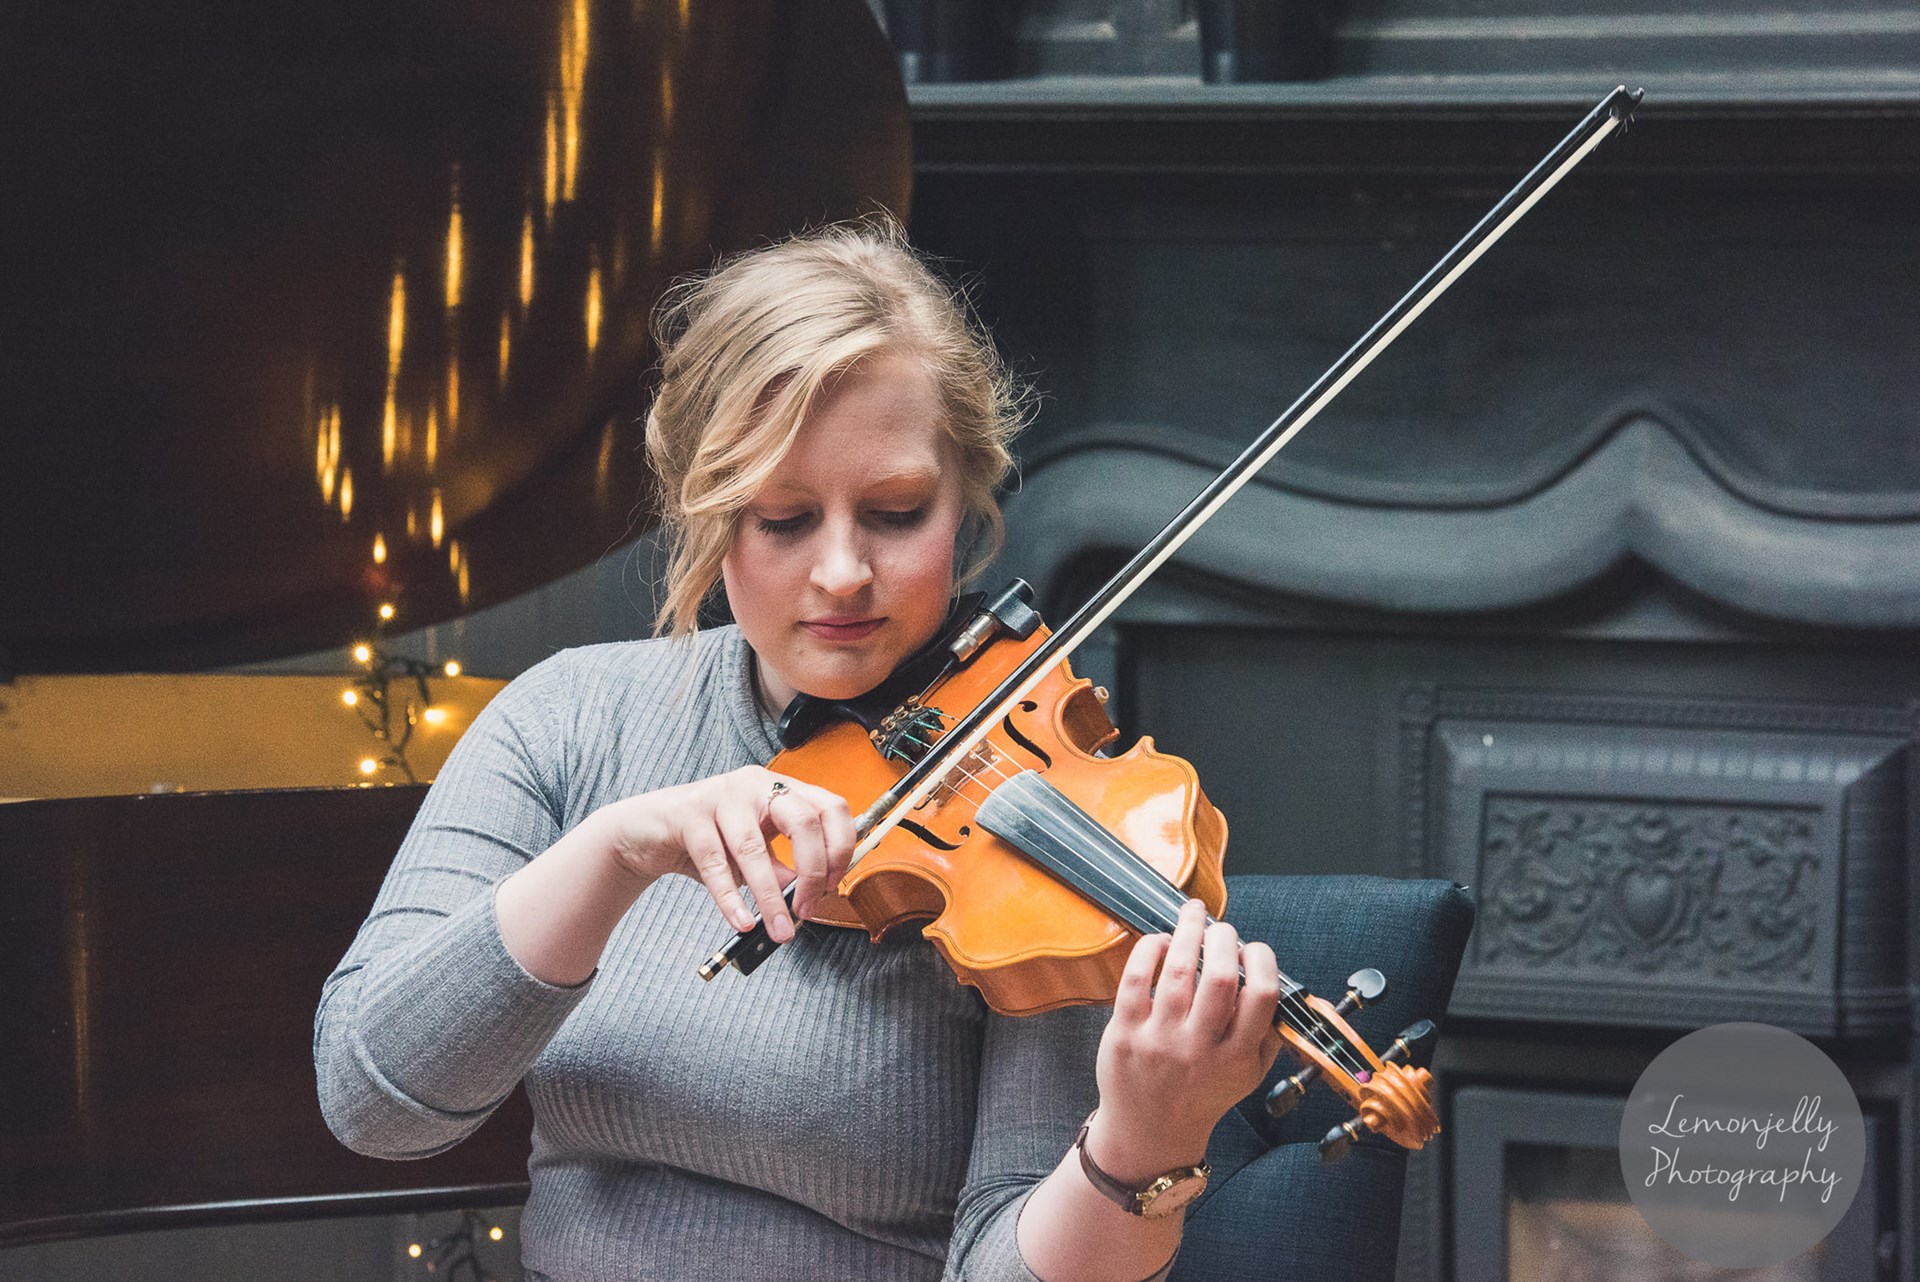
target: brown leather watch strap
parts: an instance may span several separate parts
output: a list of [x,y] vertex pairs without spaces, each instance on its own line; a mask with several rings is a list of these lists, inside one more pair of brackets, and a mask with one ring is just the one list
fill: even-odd
[[1175,1168],[1135,1185],[1129,1185],[1115,1179],[1097,1165],[1088,1152],[1086,1141],[1094,1114],[1090,1114],[1078,1132],[1072,1146],[1078,1151],[1081,1169],[1095,1188],[1129,1214],[1149,1218],[1154,1215],[1154,1203],[1165,1193],[1188,1182],[1195,1182],[1198,1186],[1179,1199],[1173,1210],[1185,1204],[1203,1188],[1210,1174],[1210,1167],[1205,1163]]

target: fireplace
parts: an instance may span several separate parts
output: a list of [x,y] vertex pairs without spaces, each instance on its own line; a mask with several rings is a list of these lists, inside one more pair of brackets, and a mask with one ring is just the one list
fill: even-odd
[[1450,1180],[1455,1198],[1451,1252],[1452,1276],[1482,1282],[1858,1282],[1892,1277],[1894,1234],[1887,1182],[1879,1176],[1892,1160],[1884,1121],[1867,1115],[1868,1162],[1862,1188],[1835,1232],[1808,1254],[1764,1270],[1722,1270],[1687,1258],[1654,1235],[1628,1199],[1616,1148],[1624,1100],[1616,1096],[1467,1085],[1453,1092],[1448,1105],[1453,1127]]

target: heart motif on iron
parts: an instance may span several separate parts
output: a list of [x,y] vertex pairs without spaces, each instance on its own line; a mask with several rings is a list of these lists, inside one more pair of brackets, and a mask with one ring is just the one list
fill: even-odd
[[1671,873],[1658,869],[1634,868],[1625,871],[1616,884],[1616,899],[1622,917],[1637,936],[1645,942],[1656,942],[1673,928],[1682,910],[1681,884]]

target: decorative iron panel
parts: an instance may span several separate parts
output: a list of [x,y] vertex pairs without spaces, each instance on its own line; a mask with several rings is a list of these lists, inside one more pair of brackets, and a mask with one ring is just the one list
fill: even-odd
[[1408,835],[1415,869],[1473,885],[1481,913],[1451,1009],[1454,1014],[1652,1027],[1692,1027],[1721,1020],[1757,1019],[1813,1035],[1861,1035],[1898,1030],[1905,1021],[1902,889],[1910,718],[1900,711],[1443,691],[1409,697],[1404,720]]

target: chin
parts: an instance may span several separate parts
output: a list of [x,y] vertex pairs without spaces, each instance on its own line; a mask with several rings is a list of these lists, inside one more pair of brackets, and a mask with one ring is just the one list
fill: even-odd
[[795,688],[816,698],[838,701],[852,699],[865,694],[886,680],[904,656],[871,654],[864,656],[847,655],[806,665],[808,669],[795,684]]
[[824,674],[816,680],[810,680],[795,685],[798,690],[817,699],[843,701],[857,698],[878,686],[891,674],[892,668],[878,669],[874,675],[838,673]]

